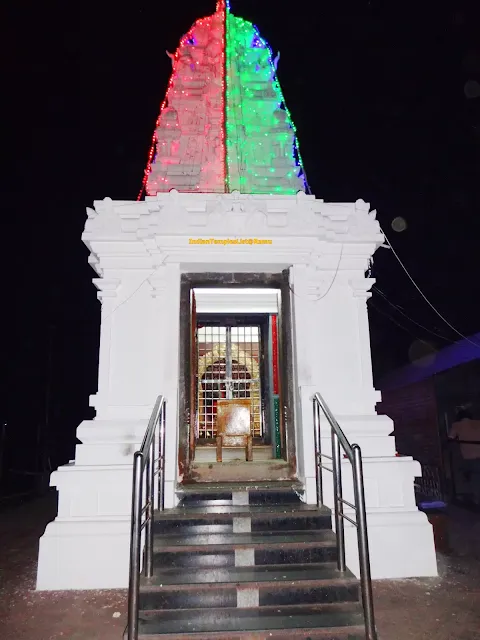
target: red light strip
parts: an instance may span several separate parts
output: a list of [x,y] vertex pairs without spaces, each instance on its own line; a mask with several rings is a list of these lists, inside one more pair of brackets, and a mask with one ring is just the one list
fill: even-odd
[[[190,36],[193,27],[182,39],[174,57],[173,68],[170,78],[165,98],[161,104],[159,114],[156,121],[153,135],[142,182],[142,185],[137,197],[137,201],[141,200],[143,194],[146,190],[149,177],[158,141],[157,132],[162,114],[168,102],[169,93],[173,85],[176,74],[176,66],[180,47],[183,45]],[[223,116],[223,121],[221,127],[221,149],[224,165],[224,169],[223,167],[225,191],[227,190],[227,156],[226,152],[225,103],[226,83],[225,85],[226,61],[225,49],[226,41],[226,4],[225,0],[218,0],[216,4],[216,12],[220,13],[222,20],[222,58],[221,62],[223,71],[222,76],[222,96],[223,104],[222,108]],[[200,20],[195,23],[197,25],[209,20],[210,16]]]
[[216,10],[221,12],[223,25],[222,46],[222,66],[223,70],[222,81],[222,91],[223,107],[222,105],[223,120],[221,128],[222,134],[222,141],[221,139],[224,167],[224,191],[228,193],[228,164],[226,138],[226,79],[227,75],[226,50],[227,29],[226,24],[226,5],[225,0],[219,0],[217,3]]
[[160,107],[159,114],[156,121],[153,135],[147,161],[147,165],[144,171],[144,176],[142,181],[142,185],[137,197],[137,201],[140,200],[146,188],[146,185],[150,171],[158,140],[157,137],[157,131],[162,113],[167,103],[170,89],[172,88],[175,73],[176,55],[175,56],[175,60],[173,64],[173,69],[169,81],[165,97]]

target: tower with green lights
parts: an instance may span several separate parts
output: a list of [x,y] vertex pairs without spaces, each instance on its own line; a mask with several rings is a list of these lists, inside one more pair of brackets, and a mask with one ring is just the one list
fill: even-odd
[[215,13],[197,21],[183,37],[177,50],[172,57],[173,68],[166,96],[157,122],[143,184],[148,196],[175,189],[181,192],[214,193],[240,192],[249,194],[292,195],[305,190],[304,172],[293,122],[285,103],[276,73],[278,58],[274,60],[270,47],[253,24],[232,14],[227,2],[218,2]]

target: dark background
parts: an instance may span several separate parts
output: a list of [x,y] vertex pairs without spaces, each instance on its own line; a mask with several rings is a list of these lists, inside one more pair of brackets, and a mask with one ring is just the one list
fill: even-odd
[[[18,0],[3,4],[1,45],[2,99],[2,168],[3,319],[1,419],[7,423],[7,440],[18,455],[9,466],[34,468],[37,461],[36,432],[49,447],[53,467],[73,456],[76,429],[81,420],[92,416],[87,397],[96,390],[100,306],[91,279],[95,275],[87,263],[88,253],[80,239],[86,217],[85,210],[96,198],[135,199],[139,189],[154,126],[172,67],[165,50],[175,51],[179,40],[195,20],[214,11],[215,0],[72,3],[56,1],[32,3]],[[384,1],[379,0],[294,2],[231,0],[233,12],[255,22],[275,52],[280,50],[279,78],[297,129],[311,191],[324,200],[370,202],[394,247],[425,294],[459,331],[468,335],[480,329],[477,319],[480,180],[480,98],[474,81],[480,81],[480,20],[476,2]],[[442,347],[459,338],[423,301],[389,250],[379,249],[372,268],[378,289],[370,302],[373,359],[376,378],[429,349]],[[401,233],[392,230],[393,219],[403,217],[408,227]]]

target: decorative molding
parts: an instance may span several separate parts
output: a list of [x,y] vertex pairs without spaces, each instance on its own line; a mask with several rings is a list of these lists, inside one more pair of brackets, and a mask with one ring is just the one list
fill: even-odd
[[353,293],[354,297],[366,300],[370,298],[372,294],[370,291],[376,280],[375,278],[364,278],[362,279],[353,279],[348,281]]
[[[325,270],[314,266],[309,268],[307,272],[307,299],[311,301],[315,302],[325,297],[331,291],[338,276],[338,270],[333,269]],[[337,265],[338,267],[338,256],[337,259]]]
[[113,279],[95,278],[91,280],[95,286],[98,290],[97,293],[97,297],[101,302],[103,304],[104,299],[109,298],[109,299],[117,297],[117,291],[120,284],[120,279]]
[[152,268],[158,268],[164,264],[168,254],[159,247],[157,238],[147,237],[143,237],[142,241],[148,253],[152,258]]
[[[173,191],[147,198],[144,202],[113,201],[108,198],[94,203],[94,209],[89,208],[83,239],[94,256],[92,264],[99,274],[105,266],[101,262],[106,258],[115,260],[115,268],[121,268],[122,261],[132,258],[138,262],[152,257],[152,267],[161,264],[166,257],[158,248],[160,243],[172,258],[187,244],[190,237],[222,238],[232,237],[273,239],[273,244],[285,254],[290,254],[292,264],[299,249],[313,250],[312,259],[319,270],[337,269],[337,245],[343,244],[340,270],[361,269],[384,239],[374,213],[369,211],[369,205],[361,201],[354,203],[326,203],[311,196],[300,193],[294,196],[273,196],[242,194],[237,192],[226,194],[204,193],[181,193]],[[273,256],[273,246],[255,249],[258,254]],[[231,254],[241,250],[237,247],[228,247]],[[192,256],[196,249],[192,246],[188,251]],[[206,261],[208,252],[203,250]]]

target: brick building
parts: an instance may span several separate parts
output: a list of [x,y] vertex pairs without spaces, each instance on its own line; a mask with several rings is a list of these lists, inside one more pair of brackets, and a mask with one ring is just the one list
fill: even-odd
[[448,442],[447,434],[459,408],[466,407],[475,419],[480,418],[480,332],[467,339],[463,340],[440,351],[416,361],[409,365],[393,372],[380,381],[379,386],[382,393],[382,401],[377,407],[379,413],[387,415],[394,420],[396,448],[399,454],[412,456],[422,464],[423,477],[417,481],[422,494],[430,498],[453,499],[459,498],[459,459],[456,445]]

